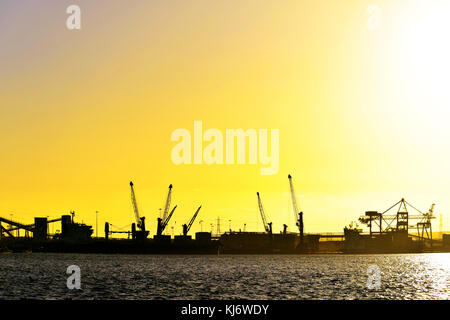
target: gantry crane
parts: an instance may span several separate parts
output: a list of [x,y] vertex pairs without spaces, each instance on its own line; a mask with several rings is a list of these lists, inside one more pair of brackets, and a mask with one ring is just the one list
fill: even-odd
[[303,212],[298,209],[296,198],[295,194],[292,180],[292,176],[289,174],[288,176],[290,187],[291,196],[293,205],[294,214],[296,222],[297,227],[298,225],[300,236],[300,243],[303,244],[304,236],[303,216]]
[[272,234],[272,222],[269,222],[268,224],[267,220],[263,207],[259,192],[257,192],[258,204],[259,209],[264,227],[264,228],[267,233]]
[[[137,223],[132,225],[132,230],[133,238],[142,239],[148,238],[147,237],[149,232],[147,230],[146,232],[145,223],[145,217],[140,217],[134,189],[134,185],[132,181],[130,181],[131,195],[131,199],[135,215],[136,222]],[[139,229],[140,230],[136,230],[136,225]]]
[[187,224],[183,224],[183,236],[187,236],[187,234],[192,226],[201,208],[201,206],[199,206],[194,215],[191,219],[189,223]]
[[[416,237],[422,240],[432,240],[432,227],[431,220],[435,218],[434,211],[435,204],[432,204],[429,210],[425,213],[421,211],[402,198],[402,199],[383,212],[373,211],[366,211],[364,216],[360,217],[359,221],[369,227],[369,232],[371,236],[375,234],[382,234],[390,232],[399,232],[409,234],[410,229],[416,229],[418,234]],[[393,208],[398,208],[396,214],[389,214]],[[408,208],[416,212],[416,214],[410,214]],[[410,223],[414,220],[418,221],[415,225]],[[412,233],[411,236],[415,236]]]

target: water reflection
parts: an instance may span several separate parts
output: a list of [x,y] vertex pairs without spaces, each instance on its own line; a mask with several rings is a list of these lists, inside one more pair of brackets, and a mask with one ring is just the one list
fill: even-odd
[[[449,299],[450,279],[450,253],[435,253],[434,254],[396,255],[322,255],[300,256],[177,256],[101,255],[61,254],[14,254],[0,255],[0,299],[14,299],[26,298],[43,299],[62,299],[66,298],[79,299]],[[67,266],[73,264],[80,265],[82,290],[68,290],[66,286],[67,274],[65,273]],[[367,268],[374,265],[379,266],[381,285],[376,291],[367,287]]]

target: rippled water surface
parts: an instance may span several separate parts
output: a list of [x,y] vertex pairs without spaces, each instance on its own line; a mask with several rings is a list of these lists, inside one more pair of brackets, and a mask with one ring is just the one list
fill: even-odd
[[[444,253],[404,255],[322,255],[282,256],[259,255],[237,256],[181,256],[50,254],[27,253],[22,254],[0,254],[0,299],[30,298],[37,299],[248,299],[450,299],[450,254]],[[66,285],[67,277],[66,270],[68,266],[75,264],[81,268],[81,290],[69,290]],[[367,268],[372,265],[377,265],[381,271],[381,288],[377,290],[367,289]]]

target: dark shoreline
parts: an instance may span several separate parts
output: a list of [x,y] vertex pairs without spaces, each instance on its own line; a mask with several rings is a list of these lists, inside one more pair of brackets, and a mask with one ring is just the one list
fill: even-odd
[[108,240],[96,239],[80,242],[70,242],[58,240],[44,241],[38,241],[28,238],[20,239],[2,239],[0,242],[0,254],[13,253],[69,253],[92,254],[126,254],[149,255],[175,255],[179,254],[184,255],[340,255],[349,254],[353,255],[368,254],[395,254],[428,253],[446,253],[450,252],[450,248],[442,246],[436,246],[432,248],[423,248],[423,250],[402,250],[391,248],[388,250],[341,250],[337,251],[303,250],[296,248],[281,250],[272,247],[268,247],[256,249],[249,248],[231,249],[225,249],[219,240],[212,240],[209,242],[203,243],[192,240],[187,242],[177,243],[161,243],[150,239],[143,241],[137,241],[129,239],[112,239]]

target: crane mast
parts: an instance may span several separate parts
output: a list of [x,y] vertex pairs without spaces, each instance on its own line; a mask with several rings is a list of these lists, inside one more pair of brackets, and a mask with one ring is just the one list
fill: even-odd
[[268,223],[267,224],[267,220],[263,207],[259,192],[257,192],[258,204],[259,209],[264,227],[265,231],[271,234],[272,232],[272,222]]
[[165,205],[164,210],[162,217],[161,217],[163,221],[166,220],[168,215],[171,202],[172,186],[172,184],[170,184],[169,187],[169,189]]
[[145,229],[144,217],[141,218],[139,212],[138,208],[135,194],[134,189],[134,185],[132,181],[130,181],[131,193],[131,200],[132,202],[135,215],[136,223],[137,227],[142,230],[146,230]]
[[172,216],[174,212],[177,207],[177,205],[176,204],[169,214],[165,220],[161,219],[163,218],[158,218],[157,235],[162,235]]
[[202,206],[199,206],[194,215],[191,219],[189,223],[186,225],[185,223],[183,226],[183,235],[186,236],[193,224]]
[[161,236],[170,220],[177,206],[176,206],[172,209],[170,213],[169,212],[171,202],[172,188],[172,184],[170,184],[168,193],[164,209],[164,211],[162,214],[162,216],[157,219],[157,236]]
[[296,198],[295,194],[292,180],[292,176],[289,174],[288,176],[290,187],[291,196],[292,200],[294,213],[296,222],[297,227],[298,225],[300,236],[300,242],[302,245],[303,241],[303,233],[304,229],[303,224],[303,212],[299,211],[297,204]]

